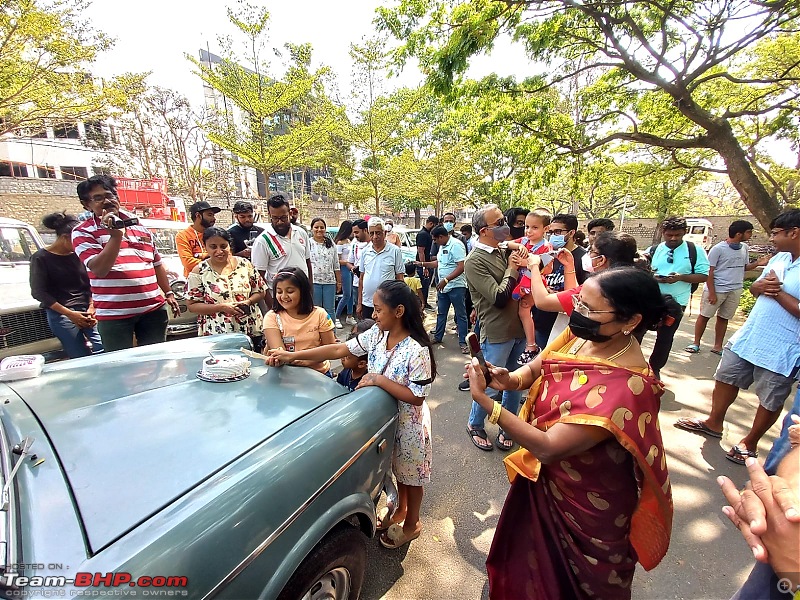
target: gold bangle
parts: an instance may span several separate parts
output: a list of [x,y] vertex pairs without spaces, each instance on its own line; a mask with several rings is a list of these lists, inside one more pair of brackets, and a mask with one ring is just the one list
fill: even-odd
[[521,374],[513,373],[513,375],[516,379],[516,386],[515,390],[518,391],[521,389],[522,385],[522,378]]
[[495,401],[492,412],[488,419],[491,424],[497,424],[502,410],[502,406],[499,402]]
[[577,272],[574,270],[570,271],[564,271],[565,274],[573,274]]

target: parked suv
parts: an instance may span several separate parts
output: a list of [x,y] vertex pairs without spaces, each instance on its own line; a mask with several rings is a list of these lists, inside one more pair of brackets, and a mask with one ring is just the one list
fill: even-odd
[[[48,325],[45,312],[31,295],[29,282],[30,266],[30,257],[45,245],[35,228],[24,222],[7,218],[0,218],[0,359],[10,355],[31,354],[43,354],[48,360],[62,355],[61,343],[53,335]],[[171,316],[168,331],[169,336],[181,335],[196,332],[196,316],[186,310],[186,284],[174,244],[174,235],[187,224],[180,223],[143,220],[146,227],[152,227],[157,246],[162,254],[170,279],[171,286],[183,311],[177,319]],[[170,223],[165,229],[161,223]]]

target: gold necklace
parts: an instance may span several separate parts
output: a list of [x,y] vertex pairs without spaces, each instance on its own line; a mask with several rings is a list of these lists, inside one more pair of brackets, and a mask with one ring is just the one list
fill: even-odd
[[[633,340],[633,336],[630,336],[628,343],[624,348],[606,359],[601,359],[611,362],[623,355],[632,345]],[[575,356],[589,340],[583,339],[582,338],[581,342],[572,347],[568,352],[568,354]]]

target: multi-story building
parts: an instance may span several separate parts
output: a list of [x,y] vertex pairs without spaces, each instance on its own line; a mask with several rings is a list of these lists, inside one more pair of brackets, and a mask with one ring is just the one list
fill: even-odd
[[[229,194],[236,197],[258,197],[265,198],[276,192],[284,192],[293,197],[304,196],[319,199],[314,183],[320,179],[332,180],[330,169],[305,168],[271,174],[267,180],[263,172],[251,167],[237,165],[237,157],[228,151],[215,146],[213,153],[214,170],[217,177],[217,192],[221,195]],[[203,86],[206,109],[241,126],[245,122],[246,116],[231,100],[204,82]],[[200,49],[199,54],[200,62],[209,67],[223,63],[221,58],[205,49]],[[291,120],[291,114],[275,115],[278,125],[288,125]],[[321,199],[326,199],[324,192]]]
[[55,126],[49,126],[38,131],[23,131],[8,133],[0,137],[0,176],[23,177],[46,179],[82,180],[103,170],[101,166],[104,152],[91,143],[103,137],[116,144],[114,127],[98,121],[91,122],[76,122]]

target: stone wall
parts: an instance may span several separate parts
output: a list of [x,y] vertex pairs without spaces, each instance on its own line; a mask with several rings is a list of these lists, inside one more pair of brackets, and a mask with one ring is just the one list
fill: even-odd
[[50,213],[64,210],[76,214],[83,210],[77,197],[76,190],[77,182],[73,181],[25,178],[0,177],[0,217],[12,218],[24,221],[40,229],[42,216]]

